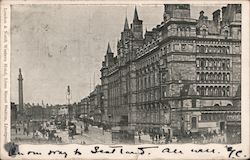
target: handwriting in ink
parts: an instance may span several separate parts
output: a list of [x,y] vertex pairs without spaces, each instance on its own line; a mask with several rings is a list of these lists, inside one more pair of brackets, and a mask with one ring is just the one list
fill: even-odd
[[78,149],[78,148],[74,151],[75,155],[81,155],[82,154]]
[[158,148],[158,146],[153,146],[149,147],[138,147],[138,150],[141,152],[139,154],[143,155],[145,153],[144,149]]
[[229,154],[228,153],[228,158],[235,158],[235,155],[237,157],[241,157],[242,150],[237,150],[230,146],[225,146]]
[[170,148],[166,148],[162,150],[162,153],[173,153],[178,154],[182,154],[184,153],[180,150],[175,149],[171,150]]
[[106,150],[100,149],[100,147],[99,146],[95,146],[94,148],[94,152],[92,149],[91,152],[91,153],[96,154],[96,153],[100,153],[113,154],[114,153],[116,149],[108,150],[104,151]]
[[54,154],[64,155],[64,158],[67,158],[67,153],[62,151],[57,150],[55,151],[50,150],[48,154],[49,155],[53,154],[56,155]]
[[196,153],[215,153],[215,149],[191,149],[191,152]]
[[28,153],[26,154],[31,155],[29,154],[36,155],[41,155],[41,153],[39,152],[32,151],[28,151]]
[[[91,152],[91,153],[95,154],[97,153],[112,154],[117,152],[121,154],[138,154],[142,155],[146,153],[145,150],[147,149],[154,148],[158,148],[158,146],[144,147],[138,147],[136,151],[129,151],[124,149],[123,146],[110,146],[110,149],[108,150],[100,149],[100,147],[99,146],[95,146],[93,151],[92,149]],[[150,154],[149,152],[148,154]]]

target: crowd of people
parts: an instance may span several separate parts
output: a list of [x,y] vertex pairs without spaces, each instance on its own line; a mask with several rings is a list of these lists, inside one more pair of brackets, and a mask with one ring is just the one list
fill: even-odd
[[[167,132],[167,133],[163,130],[157,129],[159,130],[154,129],[156,130],[150,130],[146,131],[140,130],[137,131],[136,134],[138,136],[139,142],[140,144],[142,141],[142,136],[147,135],[149,136],[152,143],[155,144],[159,144],[178,143],[193,143],[197,144],[216,143],[227,143],[227,139],[226,134],[224,131],[216,130],[214,130],[206,132],[194,132],[196,133],[189,132],[184,133],[186,134],[179,135],[181,134],[174,135],[174,136]],[[234,137],[236,138],[239,134],[235,133]]]
[[[22,123],[21,121],[17,123],[15,127],[15,131],[16,135],[22,135],[26,136],[23,138],[27,139],[25,137],[29,138],[30,135],[33,140],[35,140],[34,139],[40,142],[41,141],[43,140],[57,143],[62,143],[62,137],[60,137],[56,134],[56,130],[54,129],[49,129],[50,124],[48,123],[47,122],[45,126],[41,121],[39,124],[36,124],[28,123],[24,121]],[[21,140],[20,137],[16,137],[16,140]],[[32,136],[31,134],[32,131]]]

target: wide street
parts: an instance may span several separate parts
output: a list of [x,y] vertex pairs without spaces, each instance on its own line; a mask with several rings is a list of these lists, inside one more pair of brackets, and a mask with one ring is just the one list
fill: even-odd
[[68,132],[68,130],[57,132],[57,135],[62,138],[62,142],[68,144],[68,143],[73,144],[71,143],[78,144],[96,144],[100,143],[105,144],[112,144],[111,133],[109,132],[103,131],[102,129],[95,126],[91,126],[90,124],[87,132],[82,131],[82,136],[81,133],[81,125],[84,126],[84,123],[79,121],[76,124],[77,135],[74,135],[72,140],[72,137],[69,137]]

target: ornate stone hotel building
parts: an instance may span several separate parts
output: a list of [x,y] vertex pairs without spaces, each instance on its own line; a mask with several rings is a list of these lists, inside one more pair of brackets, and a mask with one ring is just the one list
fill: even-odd
[[213,12],[213,18],[211,21],[202,10],[198,19],[192,19],[190,15],[190,4],[164,4],[163,22],[155,27],[150,31],[143,32],[143,21],[139,19],[136,7],[132,24],[131,23],[130,27],[126,18],[124,28],[121,33],[121,37],[117,44],[117,53],[115,57],[109,45],[101,69],[101,80],[102,84],[104,115],[103,120],[115,126],[119,126],[121,130],[125,130],[129,132],[135,130],[144,130],[147,132],[163,129],[171,135],[176,135],[185,134],[188,132],[207,132],[215,130],[219,132],[228,131],[240,131],[241,107],[240,103],[241,97],[241,5],[235,4],[230,4]]

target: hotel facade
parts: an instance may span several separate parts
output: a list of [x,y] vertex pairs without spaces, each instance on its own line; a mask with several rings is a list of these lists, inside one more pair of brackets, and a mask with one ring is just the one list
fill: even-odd
[[133,22],[129,25],[126,17],[123,31],[121,33],[121,37],[117,44],[117,52],[115,56],[112,51],[109,44],[102,64],[101,73],[101,82],[103,115],[102,120],[121,130],[131,133],[141,130],[145,132],[159,132],[162,130],[168,133],[172,136],[184,135],[188,133],[210,132],[215,130],[218,132],[236,132],[240,131],[241,123],[241,14],[241,5],[235,4],[230,4],[213,12],[211,21],[202,10],[198,19],[192,19],[190,15],[190,4],[164,4],[163,22],[152,29],[153,30],[143,32],[143,21],[139,19],[137,10],[135,7]]

